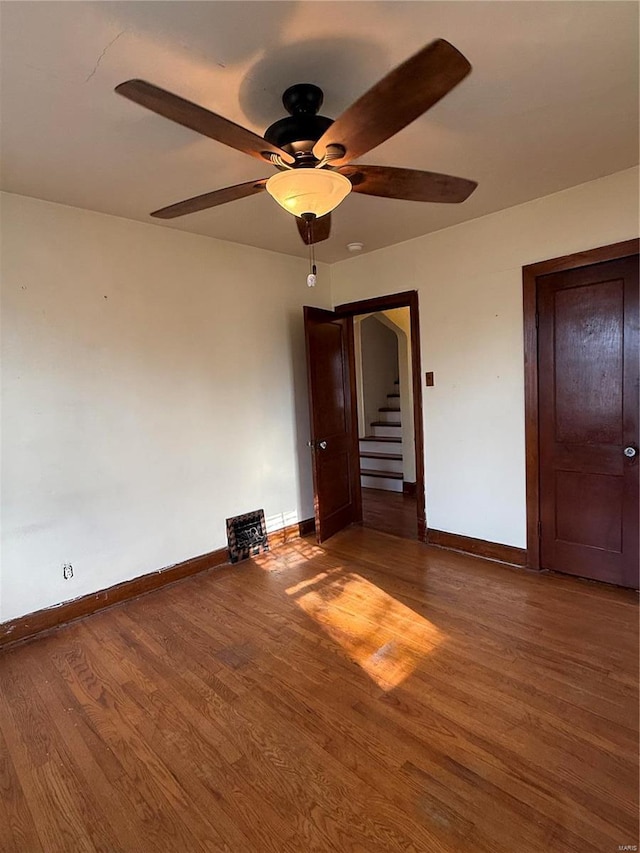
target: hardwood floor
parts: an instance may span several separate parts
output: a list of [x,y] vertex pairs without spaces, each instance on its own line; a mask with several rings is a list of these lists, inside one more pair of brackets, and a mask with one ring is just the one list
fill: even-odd
[[416,498],[399,493],[377,489],[363,488],[362,492],[363,526],[405,538],[417,540],[418,534]]
[[87,618],[31,642],[7,648],[0,656],[0,850],[24,853],[209,851],[295,853],[330,851],[368,853],[478,851],[482,853],[599,853],[638,843],[637,607],[632,592],[567,578],[529,573],[355,526],[321,546],[304,539],[236,567],[213,570]]

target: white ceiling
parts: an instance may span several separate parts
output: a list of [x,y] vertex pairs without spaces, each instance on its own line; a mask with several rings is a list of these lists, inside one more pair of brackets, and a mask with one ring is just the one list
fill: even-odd
[[[422,204],[353,194],[334,212],[332,238],[317,247],[317,258],[331,263],[347,256],[347,242],[362,241],[367,252],[633,166],[638,160],[638,4],[634,2],[346,2],[207,2],[1,2],[1,41],[2,189],[150,223],[149,211],[198,194],[271,174],[271,167],[153,114],[113,93],[118,82],[140,77],[198,103],[259,133],[283,114],[281,91],[295,82],[313,82],[325,90],[324,115],[335,117],[387,72],[436,37],[446,38],[465,54],[474,67],[470,76],[420,119],[361,159],[365,162],[437,171],[478,180],[477,192],[463,205]],[[160,225],[302,256],[306,254],[292,218],[264,193]]]

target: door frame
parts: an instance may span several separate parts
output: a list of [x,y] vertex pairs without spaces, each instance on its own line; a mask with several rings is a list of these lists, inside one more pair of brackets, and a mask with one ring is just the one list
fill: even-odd
[[612,260],[616,260],[637,254],[640,248],[640,239],[637,238],[531,264],[523,267],[524,362],[525,418],[527,546],[527,568],[540,570],[540,496],[539,473],[539,416],[538,325],[537,300],[539,277],[552,273],[570,270]]
[[[349,317],[397,308],[408,307],[410,311],[410,320],[412,367],[413,405],[416,476],[416,499],[417,507],[418,541],[427,543],[427,529],[425,505],[424,442],[422,407],[422,397],[419,318],[418,291],[406,291],[398,293],[335,306],[335,313],[340,316]],[[352,391],[353,406],[357,405],[356,390],[353,386]]]

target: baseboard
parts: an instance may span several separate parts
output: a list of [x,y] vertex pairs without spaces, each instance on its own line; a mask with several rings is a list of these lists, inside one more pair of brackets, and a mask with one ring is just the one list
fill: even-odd
[[416,497],[417,492],[416,487],[416,482],[411,482],[403,481],[403,494],[410,497]]
[[[229,555],[226,547],[211,552],[124,582],[94,593],[22,616],[0,624],[0,647],[27,639],[112,606],[161,588],[167,585],[207,570],[229,564]],[[308,519],[269,534],[269,543],[272,548],[309,534],[315,530],[315,519]]]
[[315,530],[315,519],[311,518],[272,532],[268,534],[268,539],[270,548],[277,547],[299,538],[312,534]]
[[298,524],[299,533],[300,537],[304,537],[315,533],[315,518],[310,518],[302,521]]
[[427,544],[433,545],[474,555],[522,567],[526,566],[526,550],[516,547],[451,533],[429,528],[426,540]]

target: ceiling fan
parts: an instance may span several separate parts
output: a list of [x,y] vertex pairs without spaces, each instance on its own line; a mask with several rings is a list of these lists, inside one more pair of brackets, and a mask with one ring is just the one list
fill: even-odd
[[262,137],[206,109],[143,80],[129,80],[115,87],[117,93],[156,113],[215,140],[275,166],[279,171],[272,176],[209,192],[154,211],[150,216],[169,219],[207,209],[267,190],[285,210],[296,216],[300,236],[307,245],[327,239],[331,229],[331,213],[351,191],[382,197],[427,202],[460,203],[467,199],[477,186],[475,181],[426,171],[350,163],[395,134],[426,111],[457,85],[471,70],[471,65],[459,51],[443,39],[437,39],[390,72],[334,120],[317,114],[323,102],[323,90],[312,84],[300,83],[287,88],[282,99],[289,116],[274,122]]

